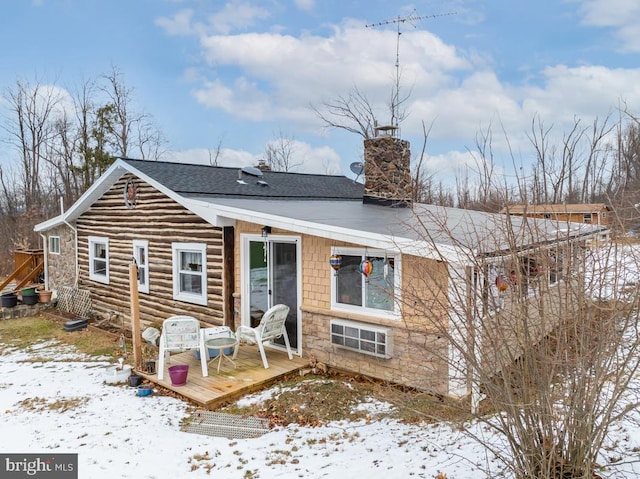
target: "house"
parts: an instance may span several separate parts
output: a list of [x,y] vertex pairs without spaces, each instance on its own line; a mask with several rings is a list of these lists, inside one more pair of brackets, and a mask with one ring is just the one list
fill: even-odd
[[539,218],[550,219],[565,222],[573,222],[599,225],[609,227],[611,209],[603,203],[595,203],[591,204],[552,204],[530,205],[511,205],[503,209],[500,213],[518,216],[522,216],[526,215],[532,218]]
[[[73,206],[60,215],[36,226],[45,241],[47,287],[77,286],[90,291],[93,311],[100,316],[114,311],[128,317],[128,266],[134,257],[139,268],[138,283],[141,320],[146,323],[176,314],[190,314],[205,324],[237,326],[254,324],[269,306],[283,302],[291,307],[287,325],[292,350],[301,357],[314,357],[330,366],[458,398],[469,393],[468,371],[457,363],[448,345],[435,330],[416,305],[426,305],[430,314],[447,320],[454,330],[472,320],[458,306],[465,303],[483,304],[480,314],[501,314],[491,298],[495,296],[499,278],[512,272],[527,276],[546,259],[555,263],[545,270],[550,284],[562,283],[565,253],[605,228],[585,224],[559,228],[557,222],[533,220],[538,228],[514,216],[507,232],[503,229],[505,216],[415,203],[411,201],[410,150],[408,141],[386,135],[365,140],[364,186],[342,176],[312,175],[265,171],[254,168],[224,168],[119,158]],[[514,236],[523,253],[515,258],[508,253]],[[514,294],[524,294],[520,285]]]

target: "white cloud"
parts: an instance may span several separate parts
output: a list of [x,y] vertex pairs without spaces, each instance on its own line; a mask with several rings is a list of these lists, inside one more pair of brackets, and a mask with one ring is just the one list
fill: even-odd
[[271,15],[268,10],[253,5],[249,2],[241,0],[233,0],[225,4],[225,5],[220,11],[208,17],[209,23],[213,31],[223,34],[228,34],[233,30],[246,28],[252,25],[258,20],[262,20],[267,18]]
[[[195,13],[194,9],[184,9],[177,12],[171,17],[160,17],[155,20],[156,25],[160,26],[170,36],[188,35],[206,35],[212,33],[227,35],[238,29],[244,29],[253,25],[259,20],[264,20],[270,16],[269,11],[263,8],[257,7],[243,0],[232,0],[224,5],[220,10],[212,14]],[[195,18],[205,19],[199,21]]]
[[314,9],[315,5],[315,0],[294,0],[294,2],[297,8],[304,11],[310,11]]
[[[492,128],[492,148],[510,162],[512,154],[516,162],[532,157],[529,135],[533,119],[538,118],[561,134],[571,128],[578,117],[587,125],[597,118],[604,120],[622,100],[636,106],[640,101],[640,70],[591,66],[570,67],[562,64],[531,72],[526,80],[507,81],[497,74],[495,61],[482,51],[463,52],[425,30],[408,30],[399,37],[393,28],[363,28],[364,22],[359,20],[344,20],[325,35],[306,33],[295,36],[273,31],[252,32],[230,35],[201,35],[202,54],[209,68],[200,70],[201,77],[209,77],[193,91],[198,102],[211,108],[219,109],[236,118],[292,124],[296,132],[316,130],[320,122],[309,107],[344,96],[355,86],[369,99],[378,118],[386,122],[388,118],[388,102],[395,73],[396,50],[398,46],[402,90],[412,93],[406,105],[409,115],[402,125],[402,134],[414,143],[422,139],[422,122],[433,125],[429,141],[450,144],[439,151],[450,151],[428,161],[435,170],[451,172],[469,159],[466,149],[473,150],[477,134]],[[620,14],[610,7],[611,3],[597,0],[580,0],[585,24],[614,28],[628,49],[640,48],[640,31],[635,26],[640,6],[637,1],[614,0]],[[245,24],[259,17],[250,10],[235,23],[235,27]],[[224,18],[224,9],[220,14],[220,25],[230,25]],[[315,149],[307,154],[313,158]]]
[[[298,38],[277,33],[251,33],[227,36],[215,35],[205,37],[201,40],[205,57],[215,73],[224,67],[238,68],[243,73],[232,79],[218,77],[196,91],[196,99],[208,106],[221,108],[237,116],[261,120],[278,118],[299,121],[317,121],[308,106],[345,94],[355,85],[385,112],[395,72],[396,32],[363,29],[360,22],[351,21],[342,26],[336,26],[331,37],[303,35]],[[403,85],[408,90],[418,83],[424,91],[433,91],[452,82],[450,72],[470,68],[468,62],[458,56],[456,50],[428,32],[414,32],[403,36],[401,68]]]
[[637,105],[640,101],[640,69],[613,69],[602,66],[585,66],[573,68],[561,65],[544,69],[545,84],[540,87],[526,88],[520,93],[524,100],[524,108],[526,113],[537,112],[561,121],[571,121],[575,115],[580,117],[598,115],[603,116],[617,106],[621,100]]
[[172,36],[191,35],[196,33],[195,27],[192,22],[192,20],[194,13],[192,9],[186,9],[178,12],[170,18],[164,17],[157,18],[155,21],[156,25],[161,26],[168,35]]
[[580,12],[583,16],[582,22],[586,25],[601,27],[608,27],[615,30],[614,35],[620,43],[620,49],[624,51],[635,52],[640,52],[640,29],[637,27],[640,22],[640,3],[636,0],[581,0]]

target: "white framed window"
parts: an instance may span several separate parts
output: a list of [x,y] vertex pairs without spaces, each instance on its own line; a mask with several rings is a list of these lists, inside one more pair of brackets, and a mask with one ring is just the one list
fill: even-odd
[[583,222],[586,223],[591,223],[592,221],[592,213],[584,213],[583,216]]
[[173,275],[173,298],[180,301],[203,305],[207,305],[207,282],[206,273],[207,269],[206,260],[206,244],[200,243],[172,243]]
[[89,236],[88,240],[89,244],[89,278],[92,280],[107,284],[109,284],[109,240],[105,237],[101,237]]
[[[341,259],[340,269],[332,273],[331,290],[332,299],[331,304],[332,309],[356,312],[376,316],[398,318],[399,314],[398,303],[400,287],[400,254],[362,248],[332,247],[331,255],[339,255]],[[365,261],[369,261],[371,269],[368,275],[361,272],[361,264]]]
[[49,253],[52,254],[60,254],[60,237],[58,236],[49,236]]
[[138,291],[149,294],[149,280],[148,257],[148,240],[133,240],[133,256],[136,262],[138,270]]

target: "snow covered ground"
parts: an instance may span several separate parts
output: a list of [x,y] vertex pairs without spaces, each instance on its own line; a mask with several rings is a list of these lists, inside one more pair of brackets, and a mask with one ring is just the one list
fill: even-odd
[[[79,453],[79,478],[99,479],[104,478],[281,478],[361,477],[374,478],[434,478],[440,471],[449,479],[474,479],[487,477],[484,471],[491,467],[493,478],[499,475],[499,466],[475,443],[460,431],[445,424],[429,425],[407,425],[391,420],[364,422],[338,422],[322,427],[300,427],[296,425],[277,429],[259,438],[234,440],[180,432],[180,420],[189,415],[189,406],[177,399],[158,395],[138,398],[133,387],[105,384],[105,370],[110,364],[79,355],[68,347],[46,342],[29,351],[19,350],[0,356],[0,411],[1,417],[0,452],[5,453]],[[640,435],[634,425],[620,424],[613,433],[612,442],[622,446],[628,455],[621,459],[635,459],[638,453],[633,451],[640,443]],[[640,466],[631,464],[620,477],[638,477]],[[386,405],[371,403],[366,405],[375,419],[375,409]],[[490,434],[478,425],[470,425],[476,434]],[[258,394],[242,401],[260,401]],[[496,445],[501,438],[492,437]],[[35,356],[40,362],[30,362]],[[56,358],[51,363],[45,358]]]

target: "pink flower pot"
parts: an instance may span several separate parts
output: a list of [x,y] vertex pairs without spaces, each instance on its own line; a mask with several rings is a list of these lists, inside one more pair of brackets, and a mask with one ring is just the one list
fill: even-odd
[[170,377],[172,386],[182,386],[186,384],[188,374],[189,366],[187,365],[176,365],[168,368],[168,370]]

